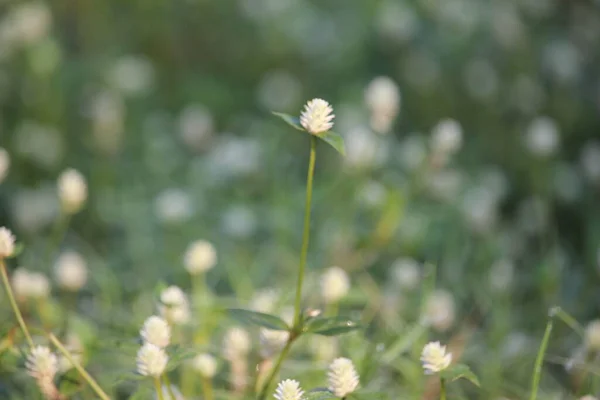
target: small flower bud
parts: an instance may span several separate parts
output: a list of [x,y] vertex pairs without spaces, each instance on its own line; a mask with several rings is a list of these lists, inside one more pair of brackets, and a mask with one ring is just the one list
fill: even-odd
[[150,343],[145,343],[139,350],[137,354],[137,369],[139,374],[146,376],[158,377],[164,372],[168,361],[168,356],[162,348]]
[[278,385],[274,396],[276,400],[302,400],[304,393],[300,387],[299,382],[294,380],[286,379],[288,380],[281,381]]
[[338,301],[346,295],[350,288],[350,280],[346,272],[341,268],[334,266],[326,270],[321,279],[321,294],[326,303],[334,303]]
[[15,248],[15,237],[10,230],[4,227],[0,227],[0,258],[4,258],[12,256],[14,252]]
[[68,251],[61,254],[58,259],[55,266],[55,278],[59,286],[70,291],[78,291],[86,284],[88,272],[87,269],[86,262],[82,256],[78,253],[73,251]]
[[335,396],[343,398],[357,389],[359,384],[359,377],[351,360],[346,358],[336,358],[330,365],[328,374],[329,390],[334,393]]
[[192,360],[192,365],[195,370],[202,376],[209,379],[214,377],[216,373],[217,369],[217,361],[212,355],[205,353],[199,354]]
[[441,371],[447,368],[450,364],[452,360],[452,353],[446,353],[446,347],[441,345],[440,342],[429,342],[423,349],[421,357],[421,361],[426,375],[430,375]]
[[58,189],[59,197],[63,211],[68,214],[74,214],[80,211],[87,199],[88,193],[87,184],[85,179],[79,171],[72,169],[68,169],[61,174],[58,179]]
[[595,320],[590,322],[587,326],[585,330],[585,338],[586,346],[591,350],[596,351],[600,351],[600,320]]
[[140,335],[145,342],[153,344],[161,348],[164,348],[168,346],[170,342],[171,333],[171,329],[167,322],[163,318],[156,316],[151,316],[145,321],[141,330]]
[[217,253],[214,247],[209,241],[199,240],[189,245],[184,257],[184,265],[186,269],[190,274],[194,275],[205,272],[214,267],[217,261]]
[[229,329],[226,333],[224,337],[223,344],[223,352],[226,359],[231,360],[243,357],[247,355],[250,349],[251,344],[249,335],[246,331],[238,327],[234,327]]
[[190,312],[188,300],[184,292],[178,286],[171,286],[162,291],[160,298],[162,304],[159,306],[159,310],[163,318],[164,318],[171,324],[184,324],[188,322],[190,318]]
[[46,346],[35,346],[30,352],[27,357],[25,364],[29,375],[38,380],[45,378],[52,380],[58,371],[58,360],[55,354]]
[[320,134],[329,131],[333,126],[333,120],[335,116],[332,108],[327,101],[318,98],[309,101],[305,106],[305,108],[300,117],[300,123],[310,134]]

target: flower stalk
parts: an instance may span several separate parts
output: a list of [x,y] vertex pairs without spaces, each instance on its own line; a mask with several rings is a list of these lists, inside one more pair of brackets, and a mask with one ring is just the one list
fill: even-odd
[[17,304],[11,287],[6,268],[5,260],[0,257],[0,272],[2,276],[3,283],[5,287],[11,306],[16,317],[20,327],[27,341],[30,348],[34,347],[33,341],[26,324],[24,320]]

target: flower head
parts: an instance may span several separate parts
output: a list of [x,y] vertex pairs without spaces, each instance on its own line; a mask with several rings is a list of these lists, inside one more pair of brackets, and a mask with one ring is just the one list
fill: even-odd
[[201,375],[206,378],[213,378],[216,373],[217,369],[217,362],[215,358],[211,355],[206,353],[202,353],[197,355],[192,361],[192,367]]
[[326,270],[321,279],[321,291],[323,299],[328,303],[334,303],[338,301],[346,295],[350,288],[350,280],[346,272],[339,267],[335,266]]
[[14,254],[15,246],[15,237],[10,230],[4,227],[0,227],[0,258],[4,258],[9,257]]
[[317,98],[309,101],[305,106],[305,108],[300,117],[300,123],[310,134],[318,134],[329,131],[333,126],[333,120],[335,116],[332,108],[328,102],[321,99]]
[[188,300],[184,292],[178,286],[170,286],[161,292],[160,299],[162,303],[159,308],[161,314],[170,324],[184,324],[188,322],[190,318],[190,312]]
[[585,340],[586,346],[590,349],[595,351],[600,350],[600,320],[594,320],[589,322],[585,329]]
[[78,253],[73,251],[67,251],[60,255],[55,266],[55,277],[59,285],[66,290],[75,291],[79,290],[87,283],[87,273],[88,273],[85,259]]
[[217,261],[217,253],[214,247],[210,242],[202,240],[198,240],[189,245],[184,257],[184,266],[189,273],[194,275],[205,272],[214,267]]
[[247,355],[250,349],[250,338],[248,334],[243,328],[233,327],[228,330],[225,335],[223,342],[223,351],[226,358],[230,360],[237,359],[246,355]]
[[300,387],[299,382],[294,380],[286,379],[288,380],[281,381],[278,385],[274,396],[276,400],[301,400],[304,393]]
[[447,368],[450,364],[452,360],[452,353],[446,353],[446,346],[442,346],[439,342],[429,342],[423,349],[422,354],[420,359],[423,365],[424,370],[427,375],[433,374],[441,371]]
[[63,211],[69,214],[75,214],[82,208],[86,200],[87,200],[88,192],[86,180],[80,172],[74,169],[67,169],[58,177],[58,189],[59,197]]
[[46,346],[36,346],[31,351],[27,357],[25,364],[29,375],[38,380],[47,379],[52,380],[57,372],[58,370],[58,360],[55,354]]
[[151,316],[145,321],[141,330],[140,335],[145,342],[153,344],[159,347],[163,348],[169,345],[170,341],[171,329],[167,322],[163,318],[156,316]]
[[328,374],[329,390],[334,393],[335,396],[343,398],[357,389],[359,384],[359,377],[351,360],[346,358],[336,358],[330,365]]
[[139,350],[137,354],[137,369],[140,375],[157,377],[161,375],[165,370],[168,360],[168,356],[162,348],[150,343],[145,343]]

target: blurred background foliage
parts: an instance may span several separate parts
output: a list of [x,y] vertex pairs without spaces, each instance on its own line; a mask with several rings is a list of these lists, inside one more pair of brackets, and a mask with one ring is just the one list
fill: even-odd
[[[4,0],[0,4],[0,144],[10,155],[10,171],[0,186],[1,220],[28,246],[15,264],[50,274],[60,248],[73,248],[85,255],[92,279],[78,297],[77,310],[96,328],[96,336],[134,337],[142,320],[153,312],[152,291],[158,281],[190,286],[181,258],[189,243],[201,237],[215,243],[219,256],[218,266],[207,274],[208,285],[228,304],[247,305],[260,287],[293,288],[300,242],[308,139],[271,116],[271,110],[298,115],[305,101],[318,96],[332,103],[337,117],[334,129],[345,137],[348,155],[343,159],[325,145],[318,148],[312,239],[309,260],[312,279],[307,289],[307,302],[318,306],[318,275],[326,266],[339,265],[351,275],[353,286],[341,309],[365,319],[374,327],[364,335],[370,343],[388,343],[419,318],[419,295],[402,287],[408,263],[416,263],[421,277],[425,261],[436,265],[436,279],[453,320],[438,329],[435,337],[465,339],[467,361],[481,374],[485,399],[502,395],[522,398],[549,306],[560,305],[584,323],[598,317],[600,265],[600,2],[593,0],[318,0],[110,0],[103,1],[55,0],[48,2]],[[60,172],[73,166],[87,178],[90,196],[86,208],[67,222],[60,217],[55,182]],[[589,387],[574,380],[559,363],[545,384],[549,392],[572,393]],[[572,331],[560,327],[550,348],[556,359],[569,359],[580,341]],[[438,160],[435,150],[446,130],[460,135],[457,153]],[[411,376],[399,361],[385,378],[403,386]],[[374,118],[380,108],[391,116],[383,126]],[[11,320],[8,306],[1,306],[3,321]],[[1,323],[3,333],[13,325]]]

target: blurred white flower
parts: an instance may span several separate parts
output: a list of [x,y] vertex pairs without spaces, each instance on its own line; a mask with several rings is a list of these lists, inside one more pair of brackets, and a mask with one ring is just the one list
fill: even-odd
[[162,348],[150,343],[144,343],[137,353],[137,369],[138,373],[144,376],[159,377],[164,372],[168,362],[168,356]]
[[225,333],[223,341],[223,354],[226,359],[233,360],[245,357],[250,350],[251,342],[248,333],[243,329],[236,327],[231,328]]
[[401,289],[412,290],[418,286],[421,278],[420,266],[418,262],[411,258],[400,258],[395,260],[391,267],[391,276],[394,282],[398,284]]
[[263,328],[261,328],[259,337],[260,343],[260,352],[262,357],[266,359],[272,357],[281,351],[287,342],[289,337],[289,332],[285,331],[274,330]]
[[287,379],[279,383],[276,389],[274,396],[276,400],[302,400],[304,393],[300,386],[298,381]]
[[328,387],[330,391],[334,393],[335,396],[343,398],[357,389],[359,385],[359,377],[351,360],[347,358],[337,358],[330,364],[328,374]]
[[225,178],[244,176],[258,171],[262,160],[262,152],[261,143],[252,138],[242,138],[236,137],[230,134],[219,134],[218,140],[210,153],[208,161],[210,170],[212,174],[218,180]]
[[598,400],[597,398],[591,395],[588,395],[581,397],[580,400]]
[[323,274],[320,281],[321,295],[323,299],[326,303],[336,303],[345,296],[346,296],[350,288],[350,279],[347,273],[339,267],[334,266],[327,269]]
[[462,148],[463,137],[462,139],[463,134],[461,125],[456,121],[452,119],[445,119],[441,121],[433,128],[430,142],[432,151],[435,155],[439,155],[441,157],[450,157]]
[[390,129],[393,122],[399,113],[401,100],[400,92],[396,83],[390,78],[383,75],[372,80],[367,87],[365,91],[365,102],[371,114],[371,127],[375,132],[382,133],[387,133]]
[[464,177],[460,170],[452,169],[443,169],[445,170],[440,170],[428,175],[426,183],[427,188],[432,195],[438,199],[444,201],[453,201],[458,195],[460,190],[463,185]]
[[126,110],[124,102],[120,95],[113,91],[105,90],[94,95],[90,102],[90,117],[92,121],[92,132],[95,143],[98,149],[108,154],[114,154],[121,148],[123,136]]
[[492,264],[490,268],[489,276],[489,280],[490,286],[494,291],[500,293],[504,293],[508,291],[512,285],[514,280],[514,265],[512,261],[508,259],[500,259]]
[[581,73],[581,65],[583,58],[578,49],[574,44],[566,40],[560,39],[548,43],[543,50],[543,55],[542,59],[544,68],[550,71],[558,81],[568,83],[576,80]]
[[49,32],[52,20],[52,16],[46,4],[36,1],[22,3],[15,7],[8,17],[11,21],[11,25],[15,39],[26,44],[31,44],[36,42],[45,37]]
[[423,317],[423,321],[427,324],[432,326],[437,331],[445,331],[451,327],[455,320],[455,304],[453,295],[448,291],[441,289],[437,289],[431,294],[426,303]]
[[124,94],[133,96],[145,94],[149,91],[154,83],[154,69],[150,61],[142,56],[128,55],[122,57],[116,61],[114,65],[109,69],[108,78],[109,83],[116,89],[120,90]]
[[505,47],[510,48],[520,43],[525,33],[525,26],[514,3],[510,2],[501,1],[492,3],[492,10],[490,11],[491,21],[491,31],[498,42]]
[[10,166],[10,156],[8,152],[3,148],[0,148],[0,184],[4,181],[8,174]]
[[335,116],[332,108],[328,102],[322,99],[317,98],[309,101],[306,105],[300,116],[300,123],[310,134],[318,134],[329,131],[333,126],[333,120]]
[[377,10],[375,18],[377,32],[384,38],[399,43],[405,43],[415,36],[419,27],[420,20],[413,9],[408,4],[398,2],[391,0],[387,0],[381,2]]
[[193,275],[203,273],[213,268],[217,262],[217,253],[212,243],[204,240],[197,240],[189,245],[184,256],[184,265],[186,270]]
[[265,109],[270,110],[281,110],[290,109],[296,105],[300,101],[300,97],[302,90],[301,84],[296,77],[289,72],[284,70],[274,70],[266,73],[260,81],[257,92],[258,99]]
[[465,218],[467,224],[474,232],[481,233],[486,233],[490,231],[494,228],[497,218],[497,201],[496,196],[485,187],[481,187],[475,186],[468,190],[465,195],[462,202],[462,212]]
[[190,318],[190,310],[188,300],[184,292],[178,286],[170,286],[161,292],[160,297],[161,304],[159,306],[160,315],[167,320],[171,324],[178,325],[187,323]]
[[81,210],[87,199],[88,193],[87,183],[83,175],[78,171],[74,169],[68,169],[62,172],[57,181],[58,193],[62,209],[66,214],[74,214]]
[[450,364],[452,360],[452,353],[446,353],[446,346],[442,346],[439,342],[429,342],[423,349],[421,357],[421,361],[426,375],[428,375],[437,373],[447,368]]
[[167,189],[158,194],[154,202],[155,214],[160,221],[167,224],[175,224],[183,222],[191,218],[194,213],[194,208],[192,202],[192,200],[187,192],[179,189],[170,188],[172,189]]
[[143,325],[142,329],[140,331],[140,335],[144,342],[150,343],[161,348],[165,348],[169,345],[171,336],[171,329],[167,321],[160,317],[156,316],[152,316],[147,318]]
[[217,362],[215,358],[211,355],[206,353],[196,355],[191,361],[191,364],[196,372],[197,371],[202,377],[210,379],[214,377],[216,373],[217,369]]
[[78,291],[86,284],[88,275],[87,265],[85,259],[78,253],[74,251],[64,251],[58,258],[55,265],[54,272],[55,278],[59,286],[70,291]]
[[250,304],[249,308],[254,311],[265,313],[272,313],[275,308],[277,302],[279,298],[279,293],[276,289],[270,288],[265,288],[257,291],[254,296]]
[[546,157],[552,155],[557,151],[560,144],[560,136],[559,129],[554,120],[548,117],[538,117],[532,121],[527,131],[525,139],[527,148],[534,155],[541,157]]
[[31,272],[21,266],[12,273],[11,284],[13,288],[16,299],[22,302],[31,299],[40,299],[47,298],[50,293],[50,284],[48,278],[41,273],[35,272]]
[[16,238],[15,237],[10,230],[5,227],[0,227],[0,258],[4,258],[12,256],[14,252],[15,248],[15,242]]
[[369,168],[380,165],[385,159],[387,155],[384,147],[380,146],[380,139],[368,129],[362,126],[356,126],[347,132],[345,138],[346,152],[345,163],[350,167],[359,169],[364,168]]
[[310,352],[312,353],[317,361],[326,362],[331,362],[338,354],[339,349],[338,342],[337,338],[317,335],[311,335],[308,344]]
[[600,142],[596,141],[591,141],[586,143],[585,143],[581,152],[580,161],[581,167],[585,175],[590,181],[595,182],[600,182]]
[[360,192],[358,194],[361,203],[365,204],[368,207],[376,208],[381,206],[386,199],[387,192],[385,186],[377,181],[369,180],[360,188]]
[[594,320],[589,322],[585,329],[585,342],[588,349],[595,351],[600,351],[600,320]]
[[183,142],[195,151],[199,151],[205,149],[214,131],[214,123],[212,115],[207,108],[199,104],[192,104],[187,106],[181,113],[178,120],[179,128],[179,134]]
[[36,379],[41,379],[46,378],[52,380],[58,371],[58,359],[54,353],[46,346],[37,346],[32,348],[26,359],[25,365],[27,369],[27,373],[32,377]]

